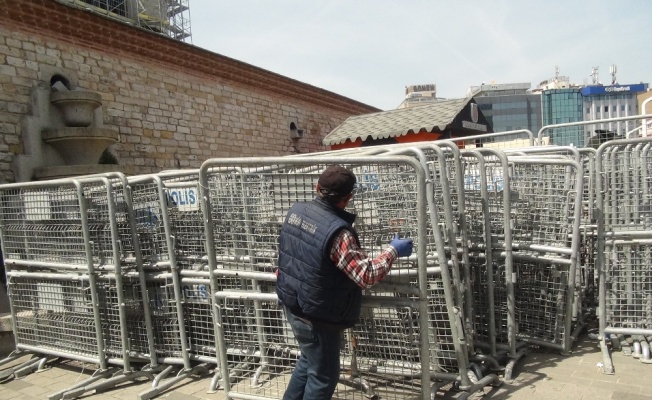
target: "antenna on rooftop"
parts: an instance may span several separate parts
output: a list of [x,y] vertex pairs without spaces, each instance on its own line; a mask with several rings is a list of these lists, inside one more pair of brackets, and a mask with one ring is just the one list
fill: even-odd
[[612,79],[611,85],[617,84],[616,74],[617,72],[617,67],[614,63],[610,68],[610,72]]
[[555,76],[554,81],[556,82],[560,81],[559,80],[560,69],[558,65],[556,65],[555,68]]
[[595,85],[599,84],[598,75],[598,68],[600,67],[593,67],[590,75],[592,79],[592,84]]

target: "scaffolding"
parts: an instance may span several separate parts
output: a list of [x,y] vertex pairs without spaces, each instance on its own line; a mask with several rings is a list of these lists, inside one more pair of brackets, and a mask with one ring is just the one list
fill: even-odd
[[159,33],[174,39],[191,43],[191,36],[189,6],[189,0],[63,0],[64,3],[70,3],[88,10],[120,20],[124,22],[131,23],[145,29]]

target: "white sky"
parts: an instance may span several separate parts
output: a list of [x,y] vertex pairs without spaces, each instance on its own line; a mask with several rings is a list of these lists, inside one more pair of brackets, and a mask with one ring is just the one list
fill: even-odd
[[492,82],[501,83],[531,82],[534,88],[539,82],[554,76],[556,66],[560,67],[560,75],[570,77],[571,82],[582,84],[590,83],[591,67],[599,67],[599,80],[606,85],[611,82],[610,65],[618,65],[617,81],[621,84],[652,82],[652,0],[596,0],[590,1],[560,0],[279,0],[189,0],[193,44],[211,51],[339,94],[384,110],[396,108],[404,97],[405,85],[436,83],[439,98],[464,98],[469,86]]

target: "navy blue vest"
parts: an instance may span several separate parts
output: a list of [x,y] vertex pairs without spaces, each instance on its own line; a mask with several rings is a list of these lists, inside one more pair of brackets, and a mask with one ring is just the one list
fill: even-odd
[[356,323],[360,314],[362,290],[330,260],[330,254],[333,240],[341,229],[349,229],[358,241],[357,234],[351,224],[355,219],[355,215],[333,206],[321,199],[317,198],[310,202],[295,203],[288,212],[280,233],[279,244],[279,271],[276,289],[280,301],[296,315],[317,322],[324,322],[342,327],[350,327]]

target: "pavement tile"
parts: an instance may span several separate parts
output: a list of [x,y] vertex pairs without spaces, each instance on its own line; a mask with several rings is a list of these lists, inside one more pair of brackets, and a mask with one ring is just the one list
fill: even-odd
[[18,391],[22,389],[29,388],[33,386],[32,384],[23,380],[17,380],[15,379],[11,381],[4,384],[3,385],[5,388],[13,390]]
[[23,396],[23,394],[17,391],[9,390],[7,391],[2,393],[2,399],[5,400],[12,400],[17,399],[22,396]]
[[192,395],[201,398],[202,396],[206,396],[211,395],[207,393],[208,389],[208,386],[204,387],[196,388],[197,390],[192,393]]
[[[570,375],[577,370],[577,366],[558,365],[554,366],[546,366],[538,367],[534,370],[539,373],[555,376],[556,375]],[[532,369],[529,370],[532,371]]]
[[81,375],[83,376],[83,372],[79,371],[72,371],[67,367],[60,367],[54,366],[41,373],[42,374],[47,373],[47,377],[52,379],[57,378],[72,376],[76,378]]
[[26,395],[46,397],[45,394],[50,393],[50,389],[38,386],[34,386],[27,388],[18,391]]
[[[572,372],[572,377],[577,378],[590,379],[607,382],[618,383],[619,377],[615,375],[605,375],[602,371],[595,368],[587,368],[579,369],[579,368]],[[633,381],[628,383],[634,383]]]
[[571,387],[571,385],[567,385],[566,390],[570,393],[572,393],[577,395],[576,399],[588,399],[604,399],[604,400],[612,398],[612,392],[603,390],[604,389],[589,387]]
[[166,398],[166,399],[171,400],[199,400],[199,398],[191,395],[180,393],[179,393],[174,392],[169,394]]
[[[200,388],[199,388],[192,383],[194,382],[185,381],[184,382],[174,388],[174,392],[177,392],[185,394],[191,395],[199,391]],[[209,382],[208,378],[205,382],[207,389]]]
[[[126,399],[133,400],[137,399],[137,393],[128,393],[123,391],[123,390],[118,389],[116,390],[110,391],[102,393],[102,395],[107,396],[112,400],[124,400]],[[95,400],[94,395],[89,398],[91,400]]]
[[594,380],[589,378],[577,377],[572,374],[566,375],[562,375],[560,374],[549,378],[553,381],[562,382],[585,387],[590,386]]
[[20,379],[35,386],[48,387],[60,381],[60,379],[56,378],[52,378],[48,376],[39,374],[32,374]]
[[611,398],[615,400],[650,400],[652,397],[652,390],[650,390],[651,395],[643,395],[617,391],[614,392]]
[[69,388],[75,384],[75,380],[66,381],[68,380],[64,381],[56,381],[48,386],[49,390],[50,389],[51,393],[54,393]]
[[[560,399],[565,398],[566,388],[567,387],[566,383],[559,382],[555,381],[546,381],[543,384],[535,386],[531,388],[531,392],[528,398],[535,398]],[[508,397],[511,399],[512,397]]]
[[632,385],[615,383],[599,381],[593,381],[591,384],[592,387],[601,388],[612,391],[613,392],[617,391],[627,393],[640,394],[642,389],[641,385]]
[[[652,387],[652,365],[648,367],[648,371],[642,372],[623,373],[614,375],[617,383],[626,384],[641,385],[645,385],[649,387]],[[652,388],[651,392],[652,394]]]
[[[90,395],[90,399],[95,400],[116,400],[116,397],[109,393],[103,393],[99,394],[96,394]],[[125,399],[125,395],[119,398],[121,399]],[[135,399],[135,397],[131,397],[131,399]]]

